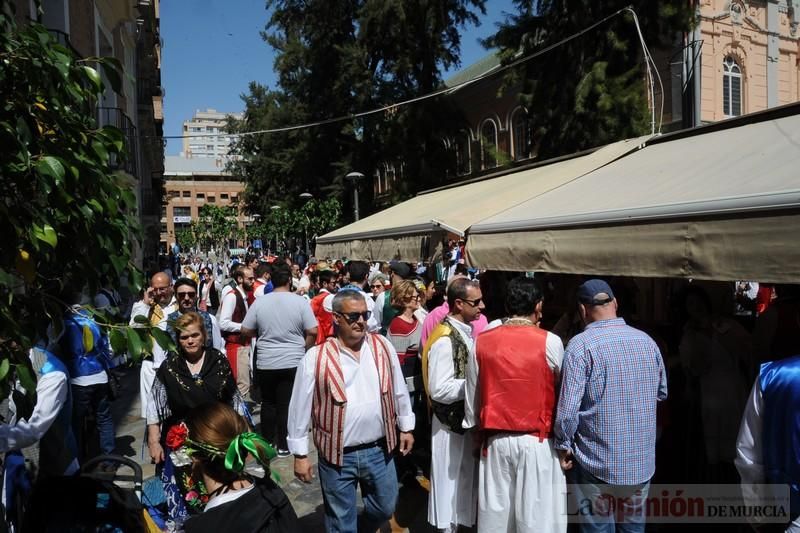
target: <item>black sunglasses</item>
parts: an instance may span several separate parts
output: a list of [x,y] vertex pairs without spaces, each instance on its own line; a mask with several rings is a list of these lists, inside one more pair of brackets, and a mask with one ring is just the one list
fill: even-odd
[[197,293],[195,292],[180,292],[176,294],[176,295],[178,299],[191,298],[195,298]]
[[481,304],[482,300],[482,298],[478,298],[474,300],[462,299],[461,300],[466,303],[473,307],[477,307]]
[[357,322],[361,318],[365,321],[369,320],[371,313],[370,311],[366,311],[361,313],[357,312],[345,313],[336,312],[335,314],[342,317],[346,320],[348,324],[352,324]]

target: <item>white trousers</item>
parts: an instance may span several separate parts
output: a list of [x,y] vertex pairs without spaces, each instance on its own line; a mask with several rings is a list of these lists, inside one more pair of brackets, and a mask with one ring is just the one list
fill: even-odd
[[142,418],[147,418],[147,406],[151,399],[151,392],[157,369],[154,365],[152,361],[147,360],[143,360],[141,364],[140,377],[140,397]]
[[567,527],[567,499],[566,480],[559,463],[558,456],[548,440],[541,441],[533,435],[499,434],[489,438],[486,451],[481,454],[479,473],[478,516],[478,527],[481,532],[501,532],[534,533],[565,532]]
[[476,517],[477,477],[477,460],[472,454],[473,431],[468,431],[463,435],[449,431],[434,415],[432,422],[432,452],[428,519],[429,523],[439,529],[448,529],[457,524],[468,526],[474,525]]

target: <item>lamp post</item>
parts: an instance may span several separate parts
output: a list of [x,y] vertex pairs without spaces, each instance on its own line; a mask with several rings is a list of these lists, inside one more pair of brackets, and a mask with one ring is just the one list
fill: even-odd
[[[261,240],[260,229],[260,223],[261,215],[259,214],[253,214],[251,217],[255,222],[256,227],[259,232],[258,236],[258,240]],[[250,237],[251,245],[253,240],[253,235],[250,235]]]
[[357,222],[360,218],[359,209],[359,197],[358,193],[360,180],[366,177],[361,172],[354,171],[347,174],[345,178],[353,183],[354,205],[355,215],[355,219]]
[[[310,222],[308,215],[304,213],[304,215],[306,222],[304,225],[304,241],[305,245],[304,250],[306,255],[310,254],[309,248],[308,233],[308,225]],[[304,192],[299,195],[299,198],[306,202],[314,198],[312,194],[308,192]]]
[[[275,229],[275,241],[276,247],[275,251],[277,256],[279,245],[278,241],[279,237],[277,226]],[[274,212],[282,208],[278,205],[274,205],[269,208]]]

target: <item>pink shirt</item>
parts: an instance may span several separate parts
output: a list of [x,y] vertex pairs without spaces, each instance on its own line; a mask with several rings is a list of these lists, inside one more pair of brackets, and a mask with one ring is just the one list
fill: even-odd
[[[420,342],[420,347],[424,347],[430,334],[437,325],[446,317],[449,312],[449,306],[447,300],[441,305],[434,309],[428,314],[423,323]],[[472,336],[474,340],[486,327],[488,323],[487,319],[482,313],[478,319],[470,323],[472,330]]]

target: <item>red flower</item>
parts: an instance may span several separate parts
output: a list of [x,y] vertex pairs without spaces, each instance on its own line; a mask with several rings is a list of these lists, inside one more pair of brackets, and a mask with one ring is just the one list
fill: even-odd
[[166,441],[167,446],[171,449],[176,450],[183,446],[188,436],[188,428],[183,422],[170,428],[167,434]]

